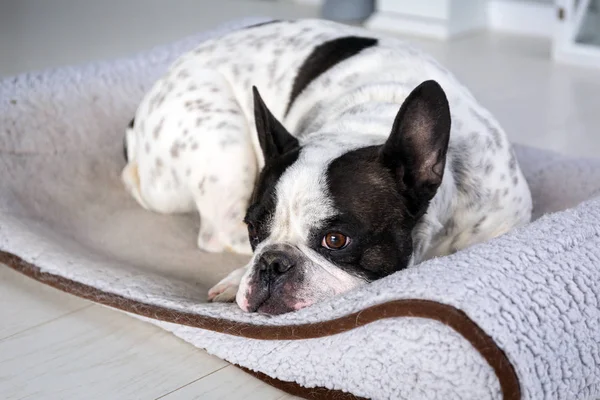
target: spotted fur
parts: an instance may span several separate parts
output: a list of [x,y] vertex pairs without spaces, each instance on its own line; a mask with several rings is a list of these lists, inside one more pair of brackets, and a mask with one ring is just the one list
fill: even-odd
[[[444,67],[403,41],[357,28],[319,20],[277,21],[250,27],[207,42],[179,58],[144,98],[126,135],[127,164],[122,175],[129,192],[146,209],[164,213],[198,211],[202,221],[197,243],[203,250],[254,253],[251,262],[222,281],[208,293],[214,301],[236,300],[243,310],[279,313],[297,309],[433,257],[445,255],[502,234],[529,221],[532,197],[502,127]],[[399,155],[400,165],[379,162],[400,109],[414,89],[426,81],[435,81],[443,90],[429,100],[417,96],[414,105],[419,111],[400,121],[418,130],[429,126],[440,115],[426,110],[443,97],[450,112],[449,144],[420,153],[418,145]],[[356,233],[357,248],[343,257],[322,251],[321,235],[337,223]],[[414,184],[426,178],[418,176],[419,166],[430,165],[442,180],[431,186]],[[274,141],[267,152],[264,139],[275,131],[288,146]],[[242,218],[257,225],[252,247]],[[257,92],[266,111],[257,115]],[[380,235],[378,240],[365,240],[369,233]]]

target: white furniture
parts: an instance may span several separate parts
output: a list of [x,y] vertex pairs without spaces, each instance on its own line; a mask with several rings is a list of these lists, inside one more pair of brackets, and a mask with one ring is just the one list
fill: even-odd
[[555,60],[573,64],[593,66],[600,69],[600,0],[557,0],[557,15],[560,21],[557,28],[554,32],[552,53]]
[[475,0],[424,0],[420,1],[408,0],[377,0],[376,11],[366,22],[366,26],[373,29],[389,31],[399,33],[412,34],[439,39],[447,39],[476,30],[485,29],[487,19],[487,5],[485,1]]
[[551,40],[552,53],[553,59],[557,61],[600,68],[600,0],[419,0],[378,0],[375,12],[364,24],[369,28],[405,34],[412,34],[437,39],[447,40],[476,31],[485,29],[504,32],[545,37]]

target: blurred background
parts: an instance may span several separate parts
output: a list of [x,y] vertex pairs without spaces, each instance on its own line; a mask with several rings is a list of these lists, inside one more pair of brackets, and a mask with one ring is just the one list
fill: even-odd
[[580,156],[600,156],[600,0],[266,0],[0,0],[0,78],[29,71],[127,56],[216,26],[233,19],[255,16],[282,18],[322,17],[358,25],[404,37],[431,54],[458,76],[499,119],[513,141]]
[[547,58],[563,62],[600,68],[600,0],[332,0],[102,0],[0,0],[0,76],[6,76],[30,70],[101,59],[119,57],[210,28],[232,19],[250,16],[264,16],[278,18],[321,17],[354,24],[363,24],[371,28],[406,35],[445,41],[451,41],[484,32],[507,33],[547,39],[544,43],[540,42],[539,49]]

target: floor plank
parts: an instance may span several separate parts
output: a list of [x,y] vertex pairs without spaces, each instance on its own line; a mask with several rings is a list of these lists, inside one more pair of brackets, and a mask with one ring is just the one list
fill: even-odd
[[36,398],[93,399],[145,399],[159,397],[224,367],[227,363],[187,344],[163,330],[115,311],[94,305],[0,341],[0,399]]
[[209,375],[160,398],[162,400],[262,400],[297,399],[294,396],[290,396],[279,390],[266,385],[261,381],[234,366],[228,366]]
[[7,267],[0,263],[0,322],[0,340],[4,339],[33,327],[38,326],[70,313],[91,306],[90,302],[80,299],[39,283]]

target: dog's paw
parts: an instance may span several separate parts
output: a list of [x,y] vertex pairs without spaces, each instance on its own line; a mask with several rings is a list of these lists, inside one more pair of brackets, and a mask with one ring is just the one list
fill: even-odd
[[234,271],[210,289],[208,293],[208,301],[215,302],[231,302],[235,301],[241,280],[246,271],[246,267],[244,267]]
[[238,284],[220,282],[209,290],[208,295],[208,301],[213,302],[232,302],[235,300],[236,296],[239,286]]

